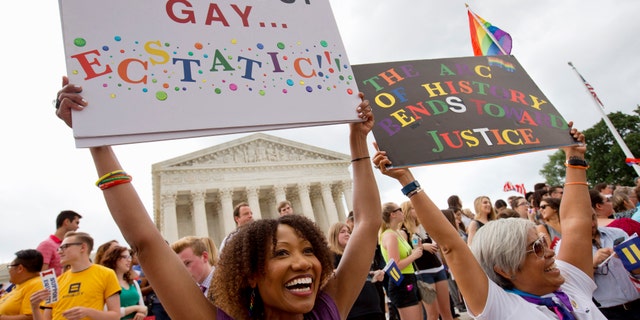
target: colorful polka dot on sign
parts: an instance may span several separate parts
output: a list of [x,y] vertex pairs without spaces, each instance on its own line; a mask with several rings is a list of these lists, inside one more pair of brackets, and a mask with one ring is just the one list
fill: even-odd
[[77,38],[75,39],[74,40],[74,45],[78,46],[79,47],[83,47],[85,46],[87,42],[86,43],[86,39],[82,38]]
[[161,101],[165,101],[168,97],[168,94],[166,92],[162,91],[158,91],[157,93],[156,91],[156,98]]

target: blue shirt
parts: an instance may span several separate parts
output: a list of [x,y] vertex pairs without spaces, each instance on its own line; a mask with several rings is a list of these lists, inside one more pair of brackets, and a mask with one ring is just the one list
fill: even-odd
[[[601,305],[601,307],[610,307],[633,301],[640,298],[640,294],[635,288],[629,277],[629,273],[624,267],[622,263],[618,257],[613,257],[605,265],[594,270],[594,279],[598,288],[594,291],[593,296]],[[597,227],[600,234],[600,242],[602,248],[613,248],[613,244],[616,239],[622,237],[626,240],[628,236],[625,232],[618,228],[604,227]],[[594,245],[592,251],[595,255],[597,249]]]

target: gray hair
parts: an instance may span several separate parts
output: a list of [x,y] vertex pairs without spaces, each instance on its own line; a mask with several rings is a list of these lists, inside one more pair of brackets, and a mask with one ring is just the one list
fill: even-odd
[[475,257],[479,262],[484,271],[490,279],[504,289],[512,289],[514,286],[510,279],[504,277],[495,271],[493,267],[498,267],[508,274],[514,275],[520,268],[526,257],[526,252],[528,244],[528,234],[531,229],[535,229],[535,224],[529,220],[518,218],[509,218],[491,221],[478,230],[475,236],[470,248]]

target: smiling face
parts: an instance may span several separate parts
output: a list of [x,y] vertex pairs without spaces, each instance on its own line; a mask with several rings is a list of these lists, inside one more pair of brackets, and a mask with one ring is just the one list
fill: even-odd
[[123,273],[124,273],[130,270],[131,266],[132,258],[129,251],[127,250],[122,250],[116,264],[117,271]]
[[340,230],[338,236],[338,242],[342,248],[345,248],[350,237],[351,232],[349,227],[347,226],[343,226]]
[[547,294],[559,289],[560,285],[564,284],[564,279],[555,265],[554,251],[543,245],[544,251],[544,255],[541,259],[533,250],[534,243],[540,237],[532,227],[528,232],[527,241],[528,244],[526,250],[529,251],[526,255],[525,259],[519,270],[511,280],[516,289],[529,293],[537,295],[542,295]]
[[540,211],[541,215],[544,220],[547,220],[551,218],[555,215],[557,214],[554,208],[553,208],[544,200],[543,199],[540,203]]
[[311,243],[305,239],[300,237],[294,229],[288,225],[280,224],[277,228],[276,237],[277,241],[275,247],[265,262],[265,273],[257,278],[255,283],[263,300],[266,318],[275,318],[279,315],[287,314],[291,315],[308,313],[313,308],[320,284],[322,269],[321,263],[315,255]]

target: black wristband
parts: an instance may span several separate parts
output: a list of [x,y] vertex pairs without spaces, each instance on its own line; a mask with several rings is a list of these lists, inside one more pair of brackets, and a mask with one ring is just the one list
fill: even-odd
[[583,159],[576,157],[570,157],[566,162],[567,165],[573,166],[584,167],[588,167],[588,163]]

